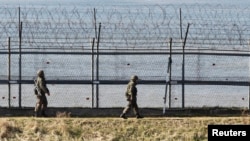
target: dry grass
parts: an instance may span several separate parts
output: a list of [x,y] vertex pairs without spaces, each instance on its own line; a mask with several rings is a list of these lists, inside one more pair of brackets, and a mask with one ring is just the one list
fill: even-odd
[[126,120],[118,118],[71,118],[68,113],[58,113],[58,118],[44,118],[22,117],[18,117],[0,118],[0,126],[1,130],[0,135],[0,140],[3,141],[74,141],[139,141],[187,141],[207,141],[207,125],[212,124],[250,124],[250,116],[246,115],[238,117],[174,117],[152,118],[148,118],[140,119],[130,118]]

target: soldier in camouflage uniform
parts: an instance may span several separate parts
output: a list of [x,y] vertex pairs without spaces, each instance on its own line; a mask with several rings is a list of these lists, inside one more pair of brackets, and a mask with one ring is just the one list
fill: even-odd
[[46,93],[49,97],[50,93],[49,90],[46,85],[46,82],[44,72],[43,70],[39,70],[37,73],[37,79],[35,81],[36,86],[38,91],[36,95],[37,95],[37,100],[35,110],[34,110],[36,118],[39,114],[38,114],[41,110],[41,116],[42,116],[46,117],[47,115],[46,116],[45,112],[47,108],[48,102],[46,97]]
[[137,89],[136,87],[138,79],[138,76],[134,75],[133,75],[127,86],[126,92],[126,96],[128,103],[128,104],[124,109],[121,115],[119,116],[122,118],[127,119],[126,114],[131,110],[129,109],[133,109],[136,116],[136,118],[143,118],[139,113],[137,102]]

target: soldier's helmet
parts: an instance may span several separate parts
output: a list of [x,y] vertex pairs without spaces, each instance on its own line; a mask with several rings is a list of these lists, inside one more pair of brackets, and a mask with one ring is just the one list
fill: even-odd
[[37,76],[42,77],[44,76],[44,71],[42,70],[38,70],[37,72]]
[[139,79],[137,75],[132,75],[131,78],[131,80],[138,80]]

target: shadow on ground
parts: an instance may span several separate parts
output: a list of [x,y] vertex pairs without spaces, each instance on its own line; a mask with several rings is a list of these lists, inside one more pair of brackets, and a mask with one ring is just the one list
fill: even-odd
[[[179,116],[179,117],[208,116],[241,116],[250,115],[249,113],[250,113],[248,109],[232,108],[221,108],[215,107],[217,108],[196,108],[174,109],[166,109],[166,111],[164,115],[163,113],[163,109],[161,108],[142,108],[140,109],[140,113],[145,117],[174,117]],[[119,117],[123,109],[124,108],[48,108],[47,113],[48,117]],[[24,117],[33,116],[33,112],[34,108],[1,108],[0,106],[0,117]],[[131,111],[128,115],[128,117],[132,117],[134,116],[133,111]]]

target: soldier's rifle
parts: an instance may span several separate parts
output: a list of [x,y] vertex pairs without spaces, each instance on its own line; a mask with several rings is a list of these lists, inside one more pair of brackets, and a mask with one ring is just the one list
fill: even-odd
[[42,96],[41,91],[38,86],[36,80],[34,80],[35,88],[34,87],[35,95],[41,96],[41,94]]

